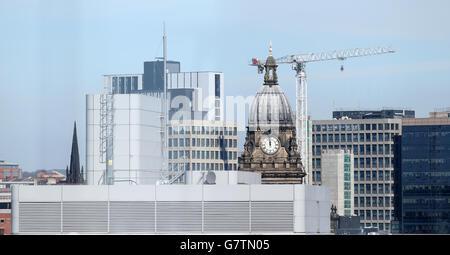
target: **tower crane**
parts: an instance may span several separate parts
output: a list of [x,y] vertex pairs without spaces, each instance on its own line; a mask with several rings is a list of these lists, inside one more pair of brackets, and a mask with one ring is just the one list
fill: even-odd
[[[375,47],[371,48],[358,48],[342,50],[337,50],[325,52],[301,54],[288,55],[275,59],[277,64],[292,64],[292,70],[296,71],[295,77],[296,81],[296,139],[305,172],[310,175],[309,163],[310,165],[310,159],[308,153],[308,134],[307,107],[307,84],[305,68],[305,64],[309,62],[314,62],[334,60],[344,60],[348,58],[378,55],[395,52],[392,47]],[[257,66],[259,74],[262,74],[265,66],[265,61],[253,57],[249,65],[253,66]],[[343,71],[343,66],[341,66],[341,71]],[[307,179],[306,183],[311,182]]]

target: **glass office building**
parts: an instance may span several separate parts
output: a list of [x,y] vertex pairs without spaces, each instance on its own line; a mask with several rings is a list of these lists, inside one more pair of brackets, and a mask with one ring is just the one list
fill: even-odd
[[312,183],[322,185],[322,173],[323,163],[322,152],[326,150],[335,149],[342,149],[351,151],[354,156],[353,192],[354,215],[360,216],[362,228],[375,228],[381,231],[385,231],[390,232],[393,213],[394,209],[393,193],[394,179],[394,169],[393,165],[394,155],[394,144],[393,137],[401,134],[402,119],[396,118],[365,119],[359,118],[351,119],[347,116],[348,118],[328,120],[312,120]]
[[396,178],[396,197],[395,201],[396,215],[399,221],[399,231],[403,233],[426,234],[424,233],[442,234],[446,234],[450,233],[450,118],[426,118],[422,119],[416,119],[404,120],[402,130],[402,136],[395,139],[396,149],[399,153],[399,158],[396,162],[395,166]]

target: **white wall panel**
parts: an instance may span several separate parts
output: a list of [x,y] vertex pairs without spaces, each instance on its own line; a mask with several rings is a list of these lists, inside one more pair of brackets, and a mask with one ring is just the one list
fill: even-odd
[[204,201],[250,201],[250,196],[249,192],[250,190],[250,186],[246,185],[203,185],[203,197]]
[[129,170],[130,163],[128,155],[120,155],[116,154],[114,157],[113,162],[114,170],[122,170],[126,169]]
[[157,185],[156,188],[156,200],[159,201],[202,201],[202,185]]
[[65,201],[106,201],[108,198],[108,185],[102,186],[93,186],[89,185],[85,186],[81,186],[62,185],[62,200]]
[[[300,198],[296,196],[296,200],[287,201],[277,195],[272,197],[266,196],[266,200],[248,201],[250,190],[259,194],[277,193],[281,195],[291,187],[290,191],[299,193],[301,189],[293,188],[300,185],[158,185],[132,185],[125,183],[106,186],[89,185],[33,186],[18,186],[13,188],[12,215],[12,233],[32,234],[37,233],[59,233],[61,229],[61,218],[64,233],[108,233],[140,233],[154,233],[156,227],[158,233],[203,233],[231,233],[306,233],[329,233],[329,201],[319,201],[312,198]],[[124,175],[142,175],[145,171],[124,171]],[[327,190],[317,186],[317,192],[323,192]],[[306,190],[310,189],[310,185],[304,185]],[[63,201],[57,201],[58,195]]]
[[114,137],[115,141],[113,142],[116,142],[116,140],[129,140],[130,134],[130,126],[127,124],[123,124],[119,125],[115,125],[114,128]]
[[155,201],[155,185],[130,185],[125,188],[112,185],[109,190],[110,193],[109,196],[110,201]]
[[266,201],[270,200],[285,201],[292,201],[293,199],[293,186],[291,185],[267,185],[262,184],[258,185],[251,185],[251,200],[256,201]]
[[294,199],[297,200],[305,200],[305,190],[308,185],[294,185]]
[[130,105],[130,94],[115,94],[114,97],[114,108],[117,109],[129,109]]
[[304,200],[294,200],[294,214],[297,216],[302,217],[306,217],[306,201]]
[[117,125],[129,125],[130,121],[130,110],[128,109],[115,109],[114,112],[114,124]]
[[22,186],[24,187],[20,187],[20,190],[18,194],[20,198],[19,198],[21,202],[60,202],[62,197],[61,196],[61,192],[62,186],[43,186],[39,189],[35,189],[35,186]]

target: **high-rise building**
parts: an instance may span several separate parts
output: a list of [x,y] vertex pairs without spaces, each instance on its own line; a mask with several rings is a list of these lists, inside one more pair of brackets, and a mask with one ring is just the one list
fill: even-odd
[[[157,95],[145,94],[114,94],[112,99],[113,131],[113,142],[112,161],[114,184],[128,183],[137,184],[155,184],[160,178],[160,174],[162,161],[161,150],[161,120],[162,108],[161,97]],[[101,94],[86,95],[86,180],[89,185],[96,185],[104,183],[106,163],[102,163],[101,140]]]
[[370,119],[353,119],[345,118],[336,120],[313,120],[312,151],[312,175],[313,183],[318,184],[322,183],[321,171],[322,169],[322,151],[333,149],[343,149],[352,150],[354,157],[354,214],[360,216],[362,227],[375,227],[382,231],[390,231],[391,223],[393,212],[393,193],[394,177],[393,166],[394,155],[393,151],[394,145],[393,136],[401,134],[401,127],[402,119],[394,118]]
[[332,149],[322,151],[322,166],[321,170],[322,184],[330,189],[330,200],[332,205],[336,207],[336,213],[340,216],[344,216],[349,217],[353,215],[354,211],[354,207],[353,202],[354,198],[353,189],[353,171],[354,173],[353,155],[351,150]]
[[437,234],[450,234],[450,119],[447,112],[439,114],[430,114],[431,118],[405,119],[403,122],[401,136],[396,137],[396,149],[399,156],[395,162],[395,177],[396,181],[395,192],[395,200],[396,218],[399,222],[399,230],[401,233],[420,234],[432,233]]
[[[235,122],[191,120],[181,122],[175,121],[170,122],[168,128],[168,158],[169,162],[168,167],[169,172],[187,171],[218,170],[238,170],[237,147],[237,125]],[[179,180],[183,183],[184,176]]]
[[[114,182],[147,184],[151,184],[164,177],[162,166],[162,138],[164,122],[162,118],[163,108],[163,61],[144,62],[144,74],[116,75],[103,75],[103,87],[105,92],[112,94],[112,112],[108,118],[113,116],[113,151],[109,153],[115,158],[108,167],[101,159],[103,155],[101,149],[103,145],[101,123],[108,117],[102,116],[102,95],[88,95],[87,102],[88,119],[87,166],[87,180],[89,184],[100,184],[104,182],[107,169],[112,168],[114,172]],[[180,72],[180,63],[175,61],[167,61],[168,124],[168,171],[177,171],[184,167],[188,170],[237,170],[237,128],[235,123],[224,122],[224,75],[220,72]],[[200,155],[196,155],[197,150],[190,152],[189,145],[174,149],[170,146],[177,146],[177,141],[195,139],[207,140],[220,141],[217,145],[222,150],[217,158],[217,148],[208,147],[198,151]],[[220,129],[219,133],[224,132],[226,137],[222,142],[223,134],[203,133],[189,133],[199,130],[208,130]],[[178,133],[178,129],[183,130],[187,128],[186,133]],[[227,128],[234,131],[233,135],[227,133]],[[178,162],[183,157],[186,161]],[[228,139],[233,140],[229,145]],[[196,147],[204,147],[204,144]]]
[[[169,109],[180,113],[184,110],[185,111],[200,113],[190,119],[217,120],[224,120],[224,101],[225,97],[224,92],[224,75],[220,72],[173,72],[168,74],[168,90],[170,94],[170,102]],[[178,119],[176,115],[170,114],[168,119]]]
[[[163,73],[163,69],[164,61],[148,61],[144,63],[143,86],[142,90],[153,92],[164,92],[164,84],[163,80],[164,78]],[[166,67],[169,73],[180,72],[180,62],[174,61],[166,61]]]

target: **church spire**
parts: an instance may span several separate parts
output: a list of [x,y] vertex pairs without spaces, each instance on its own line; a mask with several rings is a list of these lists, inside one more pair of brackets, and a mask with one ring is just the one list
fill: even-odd
[[67,177],[68,183],[75,184],[79,184],[83,182],[82,178],[79,177],[81,177],[80,170],[80,164],[78,146],[77,137],[76,122],[74,122],[74,127],[72,143],[71,157],[70,162],[70,166]]

